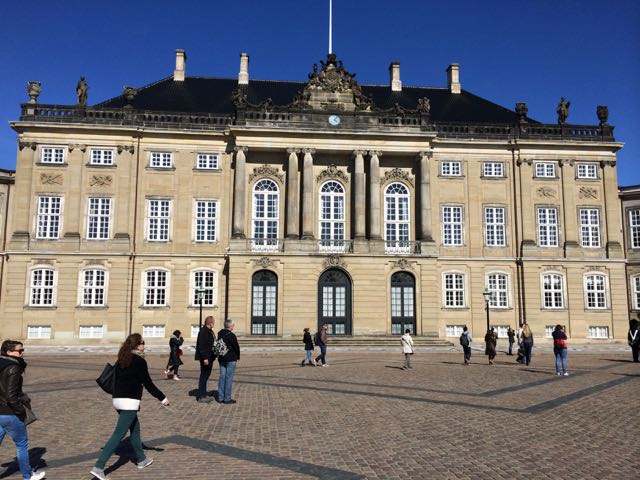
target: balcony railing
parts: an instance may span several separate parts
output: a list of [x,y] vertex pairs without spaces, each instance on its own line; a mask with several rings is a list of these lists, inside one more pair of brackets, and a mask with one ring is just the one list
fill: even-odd
[[318,246],[319,252],[326,253],[352,253],[353,249],[353,242],[350,240],[341,240],[330,239],[326,240],[318,240]]
[[283,252],[284,239],[270,238],[248,238],[250,252],[267,252],[271,253],[276,252]]
[[407,241],[401,240],[399,241],[385,241],[385,253],[390,254],[420,254],[420,242],[416,241]]

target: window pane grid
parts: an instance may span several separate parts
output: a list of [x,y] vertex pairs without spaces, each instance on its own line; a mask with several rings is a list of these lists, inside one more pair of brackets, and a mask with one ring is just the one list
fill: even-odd
[[492,274],[488,276],[487,287],[491,293],[489,304],[492,308],[508,308],[508,284],[507,275],[503,274]]
[[168,152],[152,152],[150,159],[150,166],[157,168],[172,168],[172,153]]
[[169,241],[169,236],[170,206],[170,200],[148,200],[148,240],[153,241]]
[[199,242],[211,242],[216,241],[217,204],[217,201],[196,201],[195,228],[195,240]]
[[91,149],[91,158],[90,163],[93,165],[113,165],[113,150],[107,149]]
[[[278,188],[274,181],[263,179],[255,184],[253,198],[253,239],[269,239],[274,240],[278,238],[279,208],[279,197]],[[277,242],[274,246],[277,248]]]
[[105,271],[96,269],[97,270],[84,270],[83,283],[82,306],[105,306],[105,283],[106,275]]
[[594,164],[579,163],[577,166],[578,174],[578,178],[587,179],[597,179],[597,166]]
[[60,164],[64,163],[64,148],[58,147],[43,147],[41,153],[41,163],[53,163]]
[[503,163],[499,162],[485,162],[483,165],[483,176],[488,177],[500,177],[504,176],[503,167]]
[[462,245],[462,207],[446,206],[443,209],[443,245]]
[[599,209],[580,209],[580,216],[581,241],[583,247],[600,247],[599,213]]
[[545,308],[563,308],[563,293],[562,276],[555,274],[548,274],[543,276],[543,283],[544,305]]
[[30,305],[37,306],[49,306],[53,305],[54,284],[54,270],[48,269],[37,269],[32,271],[31,278],[31,282]]
[[445,307],[464,307],[464,280],[462,274],[445,274]]
[[629,212],[630,220],[630,225],[631,247],[634,248],[640,248],[640,210],[636,209]]
[[588,275],[585,280],[587,308],[594,309],[602,309],[606,308],[606,280],[604,276],[600,275]]
[[555,163],[547,163],[539,162],[535,164],[535,169],[536,177],[549,178],[555,178]]
[[44,239],[55,239],[59,238],[59,234],[61,213],[61,209],[62,197],[39,196],[38,201],[37,226],[37,238]]
[[204,154],[202,153],[197,155],[197,169],[219,169],[219,154]]
[[192,296],[192,305],[196,306],[200,304],[200,297],[197,289],[203,288],[204,290],[202,298],[202,306],[213,306],[215,303],[215,277],[216,275],[214,271],[200,270],[194,272]]
[[111,198],[90,198],[88,208],[87,239],[110,239],[110,234]]
[[506,246],[505,229],[505,209],[501,207],[485,207],[485,222],[486,236],[485,240],[487,246]]
[[558,247],[558,232],[557,209],[553,208],[538,208],[537,212],[538,222],[538,242],[539,246],[550,247]]
[[144,295],[144,306],[166,306],[167,280],[167,272],[162,270],[151,270],[146,272],[145,278]]
[[461,162],[457,161],[446,161],[441,163],[441,176],[461,176]]

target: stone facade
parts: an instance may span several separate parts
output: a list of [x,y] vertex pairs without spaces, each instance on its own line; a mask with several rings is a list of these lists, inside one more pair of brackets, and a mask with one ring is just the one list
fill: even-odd
[[637,318],[640,313],[640,185],[620,187],[620,196],[624,229],[624,239],[625,253],[627,260],[627,268],[626,272],[629,297],[628,296],[629,313],[631,318]]

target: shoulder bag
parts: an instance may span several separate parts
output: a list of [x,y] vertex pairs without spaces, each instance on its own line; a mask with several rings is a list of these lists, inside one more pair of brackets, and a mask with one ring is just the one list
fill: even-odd
[[115,389],[116,373],[116,366],[109,363],[107,363],[99,377],[96,379],[96,383],[108,394],[113,394]]

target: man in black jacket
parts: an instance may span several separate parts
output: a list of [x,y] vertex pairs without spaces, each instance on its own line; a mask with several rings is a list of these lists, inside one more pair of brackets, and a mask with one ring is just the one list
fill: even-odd
[[196,346],[195,359],[200,362],[200,374],[198,388],[196,395],[196,401],[203,403],[209,403],[213,399],[207,395],[207,382],[211,374],[213,363],[215,359],[213,355],[213,344],[215,340],[215,335],[213,331],[215,320],[213,316],[207,316],[203,325],[198,334]]

